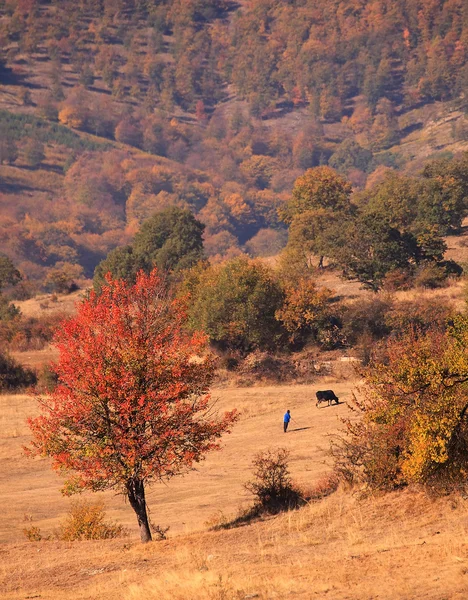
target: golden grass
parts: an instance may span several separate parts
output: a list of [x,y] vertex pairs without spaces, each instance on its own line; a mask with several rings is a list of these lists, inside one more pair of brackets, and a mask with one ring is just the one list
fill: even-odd
[[465,306],[465,291],[467,284],[467,279],[463,277],[458,279],[449,279],[447,287],[435,289],[414,288],[407,290],[397,291],[394,295],[396,300],[409,302],[429,300],[438,302],[451,306],[456,310],[464,310]]
[[335,600],[406,599],[463,599],[468,591],[468,504],[465,500],[449,498],[430,499],[421,492],[409,491],[363,500],[345,490],[339,490],[334,496],[298,511],[235,530],[194,534],[144,546],[126,541],[67,543],[51,542],[13,544],[3,547],[0,571],[0,589],[5,600],[36,596],[53,600],[109,598],[161,600],[258,598],[265,599],[294,597],[302,599],[330,597]]
[[14,301],[15,305],[20,309],[22,314],[27,317],[33,317],[48,316],[52,314],[73,314],[76,309],[76,303],[81,301],[86,294],[86,290],[79,290],[70,294],[62,295],[56,295],[56,299],[54,302],[52,294],[42,294],[30,299],[22,301]]
[[[291,466],[293,475],[298,483],[309,486],[325,475],[329,469],[327,456],[328,434],[336,430],[339,424],[338,417],[347,413],[346,405],[315,408],[314,394],[319,385],[215,389],[213,394],[221,411],[236,407],[242,415],[232,434],[224,438],[222,451],[212,454],[193,471],[183,477],[175,478],[166,485],[156,485],[147,492],[153,522],[162,526],[170,526],[170,534],[185,533],[203,529],[206,522],[221,511],[227,516],[235,516],[240,505],[250,503],[250,497],[242,485],[250,477],[251,461],[256,453],[271,446],[283,446],[291,449]],[[51,471],[48,460],[31,460],[23,457],[22,448],[29,440],[26,418],[37,413],[36,400],[24,395],[0,395],[0,496],[8,508],[6,518],[0,521],[0,542],[23,540],[24,514],[32,515],[34,523],[46,533],[53,530],[67,511],[70,501],[62,497],[59,491],[61,480]],[[136,521],[132,510],[121,498],[109,492],[103,495],[111,519],[119,522],[136,534]],[[321,384],[332,387],[343,401],[351,393],[352,383],[342,381],[332,384],[329,378]],[[289,408],[294,420],[286,436],[282,430],[283,413]]]

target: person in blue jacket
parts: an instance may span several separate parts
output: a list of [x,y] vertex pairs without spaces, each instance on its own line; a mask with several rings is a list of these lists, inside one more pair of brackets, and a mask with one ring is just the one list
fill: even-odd
[[288,426],[291,419],[291,417],[290,410],[287,410],[284,416],[284,431],[286,434]]

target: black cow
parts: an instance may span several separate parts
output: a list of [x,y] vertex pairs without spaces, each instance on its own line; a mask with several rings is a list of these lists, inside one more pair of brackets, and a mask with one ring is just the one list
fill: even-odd
[[336,402],[334,403],[339,404],[339,399],[332,390],[326,390],[324,391],[317,391],[316,394],[317,401],[316,406],[318,407],[321,402],[323,402],[328,401],[328,405],[329,407],[331,402]]

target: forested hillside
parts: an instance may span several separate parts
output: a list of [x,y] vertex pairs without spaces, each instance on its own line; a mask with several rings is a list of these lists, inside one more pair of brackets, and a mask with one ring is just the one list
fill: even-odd
[[463,0],[376,0],[372,1],[354,0],[321,2],[317,0],[292,0],[288,2],[257,0],[236,3],[225,0],[180,0],[155,2],[151,0],[122,0],[42,2],[38,0],[7,0],[3,4],[3,31],[7,62],[21,54],[50,61],[54,95],[60,96],[61,64],[70,64],[84,86],[92,86],[96,77],[117,97],[127,96],[145,101],[147,107],[173,108],[174,104],[194,113],[198,100],[210,108],[226,97],[225,84],[233,84],[237,93],[248,100],[255,115],[272,108],[276,100],[295,103],[310,102],[315,115],[332,120],[342,117],[352,97],[362,93],[372,111],[382,97],[410,106],[417,102],[457,97],[467,83],[468,18]]
[[[72,1],[6,0],[0,3],[1,72],[0,95],[0,246],[27,277],[47,286],[58,280],[92,276],[95,266],[114,248],[129,243],[142,223],[155,212],[173,205],[190,209],[205,225],[205,252],[215,260],[244,253],[259,256],[277,253],[287,242],[286,224],[279,219],[277,210],[287,202],[295,180],[309,167],[328,164],[346,177],[357,191],[380,181],[387,169],[404,169],[417,173],[422,158],[437,157],[443,149],[455,153],[468,147],[465,92],[468,81],[468,9],[464,0],[353,0],[321,2],[317,0],[278,1],[178,0],[92,0]],[[434,126],[443,123],[443,134]]]

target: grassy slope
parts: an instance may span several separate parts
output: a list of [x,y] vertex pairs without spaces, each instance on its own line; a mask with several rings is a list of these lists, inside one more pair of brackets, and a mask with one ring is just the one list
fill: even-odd
[[[326,451],[330,434],[337,430],[340,417],[347,413],[346,406],[316,409],[312,399],[315,389],[331,387],[345,401],[357,383],[351,378],[321,378],[312,386],[280,386],[215,390],[221,409],[237,406],[243,414],[232,435],[226,437],[223,450],[210,456],[197,471],[153,488],[149,495],[153,521],[163,526],[171,525],[170,540],[143,546],[138,543],[134,514],[119,496],[104,494],[109,516],[130,528],[130,538],[112,541],[75,543],[51,542],[27,543],[22,535],[26,514],[46,533],[54,530],[69,507],[70,500],[60,497],[58,477],[50,471],[47,460],[27,461],[20,451],[29,438],[24,419],[35,411],[33,400],[24,395],[0,396],[0,494],[3,514],[0,523],[0,598],[7,600],[35,597],[53,600],[82,599],[204,599],[276,598],[391,599],[463,599],[468,592],[468,503],[460,498],[430,499],[417,490],[364,499],[343,489],[331,497],[297,511],[242,528],[221,532],[207,532],[207,522],[234,515],[240,506],[251,502],[242,485],[249,478],[250,462],[255,452],[271,446],[285,446],[291,450],[291,470],[298,483],[312,487],[328,470]],[[286,436],[281,431],[282,413],[288,407],[297,421]]]
[[[242,486],[250,475],[250,463],[255,453],[270,446],[285,446],[291,450],[291,472],[301,486],[313,486],[329,469],[326,451],[330,437],[339,428],[339,417],[347,414],[346,406],[316,409],[312,399],[316,389],[332,388],[345,402],[357,384],[346,363],[340,363],[333,376],[318,379],[314,385],[215,389],[220,409],[239,408],[243,416],[232,435],[226,437],[223,450],[212,455],[193,473],[152,488],[148,496],[153,522],[164,527],[170,525],[170,540],[144,547],[139,544],[135,518],[128,504],[111,493],[103,494],[109,517],[128,527],[131,537],[118,541],[79,543],[43,542],[32,544],[25,541],[21,530],[31,524],[25,515],[46,534],[56,529],[69,508],[70,500],[59,495],[60,479],[50,470],[48,460],[27,461],[20,448],[29,441],[25,418],[36,411],[34,400],[23,395],[0,396],[0,494],[3,513],[0,522],[0,597],[5,600],[32,597],[59,599],[180,599],[281,598],[386,599],[464,599],[468,592],[468,504],[461,498],[429,499],[417,490],[365,499],[344,490],[327,499],[296,512],[235,530],[215,533],[207,531],[207,524],[232,516],[252,501]],[[350,299],[358,299],[363,293],[356,284],[341,282],[331,273],[325,273],[322,281]],[[457,282],[447,289],[417,293],[461,303],[464,282]],[[35,366],[51,357],[50,350],[16,354],[21,361]],[[56,308],[39,308],[44,299],[21,302],[24,313],[47,312]],[[281,420],[287,407],[297,421],[286,436],[282,433]],[[59,298],[58,307],[70,311],[72,298]],[[462,239],[453,244],[452,252],[466,254]],[[403,297],[416,293],[412,291],[397,294]]]
[[127,541],[89,542],[75,544],[52,542],[11,544],[2,548],[2,557],[0,590],[4,600],[37,597],[51,599],[101,599],[196,600],[297,598],[304,599],[329,597],[335,600],[458,599],[467,598],[468,546],[466,540],[468,525],[468,506],[465,500],[447,498],[431,500],[416,492],[399,493],[363,501],[343,490],[328,499],[291,514],[284,515],[252,526],[226,532],[193,534],[146,546]]

